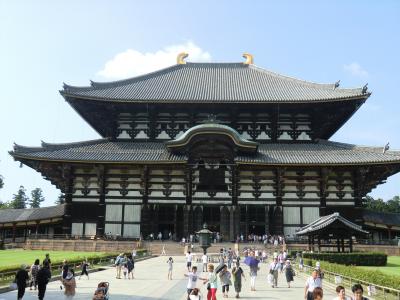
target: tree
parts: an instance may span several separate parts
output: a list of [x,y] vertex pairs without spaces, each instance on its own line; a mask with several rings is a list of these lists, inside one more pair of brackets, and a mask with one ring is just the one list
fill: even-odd
[[4,179],[2,175],[0,175],[0,189],[4,187]]
[[65,194],[61,192],[58,197],[56,201],[55,202],[56,205],[60,205],[65,203]]
[[387,204],[388,210],[390,212],[396,213],[400,213],[400,196],[394,196],[392,199],[388,200],[386,204]]
[[400,198],[399,196],[395,196],[391,199],[386,202],[382,199],[381,198],[375,199],[374,198],[370,196],[366,196],[363,200],[363,206],[368,209],[374,211],[379,212],[400,213]]
[[28,202],[28,198],[26,195],[26,189],[21,185],[17,193],[13,195],[13,199],[10,204],[10,207],[13,208],[17,209],[26,208],[26,203]]
[[36,208],[40,207],[40,205],[45,199],[43,195],[42,189],[41,188],[37,188],[31,191],[31,199],[28,200],[31,208]]

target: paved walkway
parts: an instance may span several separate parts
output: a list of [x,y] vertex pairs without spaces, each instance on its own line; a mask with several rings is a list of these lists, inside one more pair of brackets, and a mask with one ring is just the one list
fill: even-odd
[[[181,256],[174,257],[175,265],[174,263],[173,280],[167,280],[167,257],[163,256],[135,263],[135,280],[115,279],[115,272],[114,268],[103,271],[90,274],[90,279],[84,278],[77,280],[77,292],[74,300],[90,300],[96,288],[98,282],[105,281],[110,281],[110,300],[153,300],[157,299],[180,300],[186,299],[185,295],[187,280],[184,276],[186,270],[185,265],[185,258]],[[279,278],[278,288],[272,288],[267,283],[267,264],[262,264],[256,283],[256,291],[250,291],[249,282],[248,267],[242,265],[247,279],[243,284],[241,299],[261,299],[282,300],[303,299],[304,284],[305,280],[302,276],[296,276],[291,288],[287,288],[284,276],[280,275]],[[60,300],[64,298],[63,293],[60,289],[60,284],[58,281],[49,283],[45,297],[46,300]],[[16,300],[16,291],[0,294],[0,300]],[[37,292],[27,290],[24,299],[28,300],[37,299]],[[324,290],[324,299],[332,299],[335,295],[330,291]],[[199,282],[203,296],[206,296],[207,289]],[[229,298],[234,298],[235,294],[232,285]],[[220,288],[217,295],[218,299],[223,299]]]

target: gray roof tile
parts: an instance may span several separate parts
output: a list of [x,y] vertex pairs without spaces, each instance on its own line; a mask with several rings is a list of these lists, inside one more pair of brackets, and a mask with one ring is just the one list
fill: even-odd
[[[64,144],[54,144],[42,143],[42,147],[27,147],[16,145],[10,153],[16,159],[51,160],[84,162],[88,161],[109,163],[118,162],[138,162],[183,163],[187,161],[187,156],[169,152],[167,148],[163,142],[143,142],[111,141],[106,139]],[[392,163],[400,164],[400,151],[387,151],[383,153],[381,148],[365,147],[321,140],[317,143],[297,144],[282,143],[276,144],[259,144],[257,155],[239,155],[236,159],[237,163],[251,163],[277,165],[324,165]]]
[[4,209],[0,210],[0,223],[22,222],[29,221],[43,220],[48,219],[62,217],[64,214],[65,209],[65,205],[59,205],[53,206],[40,208],[20,209]]
[[334,84],[318,84],[281,75],[258,67],[254,65],[248,65],[240,63],[189,63],[180,65],[176,65],[148,74],[124,80],[104,83],[91,82],[91,87],[77,87],[65,85],[61,93],[67,98],[85,98],[112,101],[137,102],[179,102],[183,103],[192,102],[306,102],[341,100],[364,97],[368,97],[369,93],[361,88],[349,89],[338,88]]

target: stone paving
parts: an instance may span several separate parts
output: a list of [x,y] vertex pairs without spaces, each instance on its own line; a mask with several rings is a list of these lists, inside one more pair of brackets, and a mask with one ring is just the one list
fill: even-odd
[[[180,300],[185,300],[187,279],[184,276],[186,271],[185,264],[185,258],[182,256],[174,256],[174,261],[173,280],[167,280],[167,256],[162,256],[135,263],[135,279],[131,280],[125,279],[115,279],[115,268],[110,268],[106,270],[90,274],[90,280],[83,276],[81,280],[77,280],[77,285],[76,296],[72,299],[81,300],[90,300],[96,288],[98,282],[105,281],[110,282],[110,300],[153,300],[157,299]],[[262,264],[260,270],[256,283],[256,291],[250,291],[248,270],[247,266],[241,265],[245,272],[246,279],[243,284],[241,299],[269,299],[273,300],[278,299],[303,299],[304,284],[305,280],[303,276],[296,276],[291,288],[288,288],[285,281],[284,275],[280,274],[279,279],[278,288],[273,288],[267,284],[267,264]],[[60,288],[60,282],[56,281],[48,284],[45,299],[52,300],[59,300],[64,298],[63,292]],[[0,300],[16,300],[16,291],[0,294]],[[37,292],[27,289],[23,300],[37,299]],[[324,289],[324,299],[332,299],[334,296],[332,289]],[[203,295],[202,299],[206,299],[207,290],[200,281],[199,286]],[[233,286],[231,287],[229,298],[235,298]],[[216,298],[223,299],[220,287]]]

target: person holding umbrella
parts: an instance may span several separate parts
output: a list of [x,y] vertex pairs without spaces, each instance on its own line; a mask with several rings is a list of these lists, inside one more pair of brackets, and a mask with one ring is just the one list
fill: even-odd
[[257,274],[257,273],[259,269],[258,265],[260,261],[256,258],[255,259],[255,255],[254,251],[251,251],[249,256],[246,257],[243,262],[250,267],[250,281],[251,291],[255,291],[255,285]]

